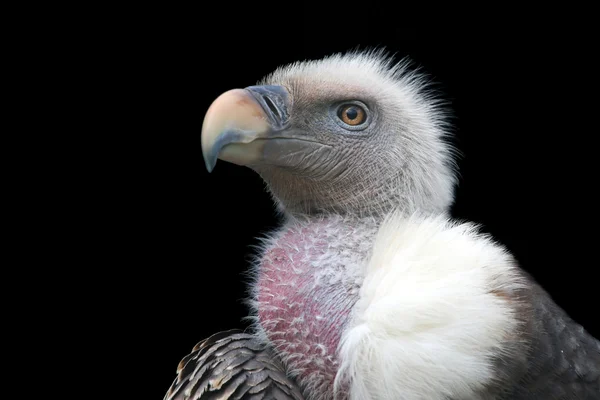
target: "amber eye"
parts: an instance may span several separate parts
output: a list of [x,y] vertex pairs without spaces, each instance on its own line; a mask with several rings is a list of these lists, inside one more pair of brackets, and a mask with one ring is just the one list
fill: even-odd
[[338,117],[346,124],[352,126],[356,126],[361,124],[365,122],[366,116],[364,109],[357,105],[353,104],[347,104],[341,106],[338,111]]

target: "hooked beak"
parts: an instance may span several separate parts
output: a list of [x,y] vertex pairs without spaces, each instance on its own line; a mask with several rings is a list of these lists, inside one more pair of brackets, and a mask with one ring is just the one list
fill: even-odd
[[285,129],[289,118],[288,111],[289,94],[286,89],[281,86],[269,85],[265,86],[253,86],[243,89],[233,89],[222,94],[211,104],[204,119],[201,135],[201,146],[207,170],[212,171],[218,159],[241,165],[251,165],[262,160],[264,152],[265,140],[275,137]]

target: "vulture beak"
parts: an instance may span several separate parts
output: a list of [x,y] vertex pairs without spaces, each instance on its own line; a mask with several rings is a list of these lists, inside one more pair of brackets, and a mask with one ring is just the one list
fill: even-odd
[[201,146],[207,170],[212,171],[218,159],[241,165],[249,165],[265,162],[266,144],[270,139],[287,137],[285,130],[288,120],[289,93],[283,86],[268,86],[251,86],[244,89],[233,89],[222,94],[211,104],[204,118],[201,135]]

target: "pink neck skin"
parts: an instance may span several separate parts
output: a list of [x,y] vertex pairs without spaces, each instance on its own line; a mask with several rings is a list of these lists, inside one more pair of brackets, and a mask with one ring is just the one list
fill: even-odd
[[353,238],[354,228],[326,220],[319,220],[308,223],[294,224],[287,228],[267,248],[261,262],[258,282],[258,319],[268,338],[280,353],[290,372],[297,375],[300,384],[323,393],[332,393],[334,379],[338,369],[337,347],[358,296],[357,275],[348,268],[357,258],[348,255],[359,250],[357,245],[347,238]]

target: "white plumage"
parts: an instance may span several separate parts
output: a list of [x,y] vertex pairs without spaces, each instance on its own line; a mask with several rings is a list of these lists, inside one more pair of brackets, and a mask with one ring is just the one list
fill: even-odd
[[406,216],[401,213],[394,213],[382,224],[375,241],[351,324],[343,334],[340,349],[340,371],[337,379],[350,378],[350,399],[465,399],[476,398],[495,377],[494,355],[501,353],[506,357],[514,356],[505,345],[518,326],[517,313],[510,300],[524,284],[515,267],[515,262],[507,252],[488,238],[479,234],[472,224],[452,224],[445,216],[431,217]]

